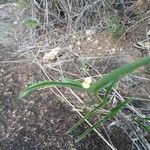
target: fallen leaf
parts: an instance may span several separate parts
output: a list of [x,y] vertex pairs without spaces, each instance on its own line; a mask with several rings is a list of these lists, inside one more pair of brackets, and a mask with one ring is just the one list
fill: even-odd
[[57,47],[50,50],[50,51],[45,53],[43,56],[43,62],[46,63],[49,61],[51,61],[55,59],[58,55],[58,54],[60,51],[60,47]]

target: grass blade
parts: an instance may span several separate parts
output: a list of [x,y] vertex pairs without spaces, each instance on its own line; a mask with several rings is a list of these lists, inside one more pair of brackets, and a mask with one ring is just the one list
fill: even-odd
[[72,80],[74,81],[68,80],[70,81],[42,81],[35,83],[31,85],[26,88],[20,93],[19,98],[23,98],[24,97],[32,91],[35,90],[40,89],[44,89],[50,87],[58,86],[69,87],[82,90],[86,90],[82,87],[82,84],[78,81],[76,81]]
[[86,114],[84,118],[82,118],[75,124],[70,128],[68,129],[67,133],[69,133],[76,129],[77,127],[85,121],[85,119],[88,119],[91,115],[92,117],[96,110],[97,110],[101,107],[103,107],[107,104],[107,100],[110,92],[111,92],[112,88],[117,81],[118,80],[116,80],[112,82],[108,88],[102,102],[92,110],[88,113]]
[[94,83],[91,85],[90,90],[93,94],[97,94],[96,93],[110,82],[115,79],[117,79],[121,78],[121,77],[126,75],[139,67],[141,67],[142,66],[150,63],[150,57],[146,57],[142,59],[141,59],[129,64],[123,66],[113,71],[107,75],[106,75],[99,79]]
[[86,119],[93,115],[94,112],[98,109],[103,106],[104,103],[102,102],[97,106],[93,109],[93,110],[86,114],[84,118],[82,118],[75,124],[70,128],[68,129],[67,133],[69,133],[73,131],[81,124],[86,120],[84,119]]
[[[148,121],[150,120],[150,118],[142,118],[145,120],[142,122],[143,121],[139,119],[141,118],[134,118],[134,120],[138,125],[140,128],[146,132],[150,132],[150,125],[147,125],[145,121]],[[148,119],[149,120],[147,120],[147,119]]]
[[108,120],[112,118],[125,106],[132,100],[130,99],[128,99],[124,101],[119,104],[115,107],[111,109],[109,113],[108,113],[100,120],[96,122],[95,122],[93,126],[89,128],[75,140],[75,143],[78,143],[79,142],[87,135],[95,128]]

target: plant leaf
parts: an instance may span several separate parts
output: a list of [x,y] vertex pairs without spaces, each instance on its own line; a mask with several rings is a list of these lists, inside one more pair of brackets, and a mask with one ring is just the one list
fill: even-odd
[[116,69],[110,73],[104,76],[96,81],[91,85],[90,90],[94,95],[105,86],[110,82],[114,80],[118,80],[117,79],[119,80],[121,77],[126,75],[139,67],[141,67],[142,66],[150,63],[150,57],[146,57],[142,59],[141,59],[129,64],[123,66],[117,69]]
[[[143,124],[145,123],[141,121],[140,118],[134,118],[134,121],[138,124],[140,128],[144,130],[146,132],[150,132],[150,125]],[[142,119],[146,120],[144,121],[149,121],[150,119],[150,118],[146,118],[148,117]]]
[[143,119],[146,119],[144,120],[150,121],[150,117],[147,117]]
[[77,127],[85,121],[85,119],[90,118],[88,117],[92,116],[93,113],[99,108],[103,106],[103,102],[102,102],[91,111],[85,115],[86,116],[82,118],[75,124],[70,128],[68,129],[67,133],[69,133],[76,129]]
[[98,110],[100,107],[104,107],[107,103],[107,101],[110,91],[111,93],[112,88],[117,81],[118,80],[116,80],[112,82],[108,88],[106,92],[102,102],[100,104],[99,102],[99,106],[98,104],[95,108],[85,115],[86,116],[82,118],[75,124],[70,128],[68,129],[67,133],[69,133],[76,129],[79,125],[83,123],[85,120],[86,119],[93,115],[97,109]]
[[124,101],[119,104],[115,107],[111,109],[109,113],[106,114],[103,118],[98,121],[94,123],[94,125],[89,128],[75,140],[75,143],[77,143],[81,141],[85,136],[89,134],[92,130],[106,121],[112,118],[125,106],[132,100],[130,99],[128,99]]
[[49,81],[40,81],[31,85],[26,88],[20,93],[19,98],[23,98],[24,97],[29,93],[34,90],[40,89],[44,89],[50,87],[58,86],[69,87],[82,90],[86,90],[82,87],[82,84],[78,81],[73,80],[71,81],[72,80],[66,81],[51,81],[47,80]]

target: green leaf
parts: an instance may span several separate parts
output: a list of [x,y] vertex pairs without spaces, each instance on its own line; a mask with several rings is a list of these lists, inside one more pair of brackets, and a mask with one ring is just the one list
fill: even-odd
[[105,86],[109,83],[113,81],[114,80],[118,80],[122,77],[126,75],[139,67],[144,66],[142,65],[149,64],[150,62],[150,57],[146,57],[144,58],[129,64],[123,66],[119,68],[104,76],[100,78],[91,85],[90,90],[94,95],[98,93],[96,92],[98,92]]
[[119,104],[115,107],[111,109],[109,113],[106,114],[103,118],[98,121],[94,123],[94,125],[89,128],[75,140],[75,143],[78,143],[79,142],[87,135],[95,128],[108,120],[112,118],[125,106],[132,100],[130,99],[128,99],[124,101]]
[[138,118],[134,118],[134,121],[138,124],[140,128],[144,130],[146,132],[150,132],[150,125],[146,125],[145,121],[150,121],[150,118],[147,117],[142,119],[144,119],[144,121],[140,120],[140,118],[136,117]]
[[149,125],[145,125],[138,121],[134,121],[139,125],[139,127],[145,131],[146,132],[150,132],[150,125],[148,126]]
[[147,124],[147,126],[139,122],[138,123],[139,127],[145,131],[146,132],[150,132],[150,125],[148,126]]
[[143,119],[146,119],[144,120],[150,121],[150,117],[147,117]]
[[19,98],[23,98],[24,97],[32,91],[35,90],[40,89],[44,89],[49,87],[60,86],[65,87],[69,87],[82,90],[86,90],[82,87],[82,84],[78,81],[72,80],[74,81],[68,80],[70,81],[40,81],[36,83],[34,83],[31,85],[30,85],[21,92]]
[[86,119],[93,115],[94,112],[95,114],[95,111],[99,108],[103,106],[103,102],[102,102],[91,111],[85,115],[86,116],[82,118],[75,124],[70,128],[68,129],[67,133],[69,133],[76,129],[79,125],[83,123],[85,120]]
[[75,124],[70,128],[68,129],[67,133],[69,133],[76,129],[77,127],[85,121],[85,119],[88,119],[91,115],[92,117],[96,110],[97,110],[101,107],[103,107],[107,104],[107,100],[110,92],[111,92],[112,88],[117,81],[118,80],[116,80],[112,82],[108,88],[106,92],[102,102],[100,104],[99,102],[99,106],[98,104],[95,108],[85,115],[86,116],[82,118]]
[[144,131],[149,132],[150,132],[150,126],[145,126],[144,129]]

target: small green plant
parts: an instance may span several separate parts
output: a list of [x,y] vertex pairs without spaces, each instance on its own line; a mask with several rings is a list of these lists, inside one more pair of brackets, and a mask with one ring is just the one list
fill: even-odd
[[[100,91],[105,89],[106,92],[105,93],[104,97],[100,99],[100,101],[94,105],[94,108],[91,106],[92,109],[86,111],[86,113],[84,116],[84,118],[82,118],[67,131],[67,133],[69,133],[73,131],[87,119],[88,119],[97,113],[100,108],[104,108],[107,104],[108,98],[111,91],[114,86],[120,78],[126,75],[139,67],[140,67],[146,64],[150,64],[150,57],[146,57],[142,59],[129,64],[125,65],[98,79],[94,82],[91,81],[93,80],[89,77],[85,78],[86,79],[82,82],[75,80],[67,80],[67,79],[63,81],[41,81],[28,86],[21,92],[20,97],[21,98],[25,97],[28,94],[32,91],[34,90],[47,88],[50,87],[59,86],[68,87],[84,91],[93,96],[93,100],[95,100],[97,95]],[[92,126],[85,130],[84,134],[83,132],[79,137],[78,136],[75,142],[79,142],[80,141],[84,138],[95,128],[103,124],[107,121],[111,119],[117,115],[117,113],[131,101],[131,99],[125,99],[124,101],[117,104],[117,105],[110,109],[110,111],[105,114],[102,115],[101,119],[95,122]]]
[[0,4],[2,4],[6,3],[6,0],[0,0]]
[[150,117],[148,117],[142,118],[136,117],[132,120],[145,132],[150,132]]
[[87,75],[88,69],[88,62],[86,58],[84,57],[80,57],[79,60],[81,64],[81,69],[80,67],[81,72],[83,75]]
[[117,16],[110,16],[107,21],[107,26],[106,30],[107,34],[113,38],[116,38],[121,34],[123,30],[121,25]]
[[15,0],[15,8],[18,10],[22,10],[29,4],[29,0]]
[[28,19],[24,21],[23,24],[26,28],[31,29],[37,29],[35,28],[39,25],[38,24],[37,20],[33,19]]

